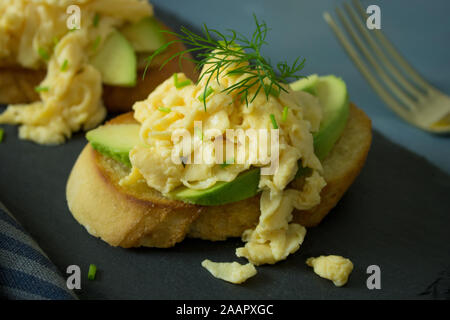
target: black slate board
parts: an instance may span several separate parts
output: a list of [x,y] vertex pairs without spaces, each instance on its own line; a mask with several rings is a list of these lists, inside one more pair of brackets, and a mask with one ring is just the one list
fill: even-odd
[[[4,142],[0,144],[0,199],[31,234],[62,272],[71,264],[79,265],[84,273],[82,289],[76,293],[83,299],[297,299],[350,299],[449,298],[450,248],[449,228],[450,224],[450,177],[424,159],[390,142],[376,131],[366,166],[354,184],[335,208],[318,228],[309,229],[304,243],[298,252],[274,266],[259,267],[257,276],[238,286],[216,280],[199,265],[205,257],[215,261],[245,261],[234,256],[235,249],[243,244],[237,239],[215,243],[189,239],[170,249],[128,249],[114,248],[88,234],[71,216],[65,201],[65,184],[73,164],[86,142],[83,134],[78,134],[64,146],[44,147],[17,139],[17,128],[9,126],[0,126],[5,129]],[[305,264],[306,258],[324,254],[340,254],[354,261],[355,268],[346,287],[337,289],[332,283],[317,276]],[[374,264],[381,267],[381,290],[368,290],[366,284],[367,277],[366,268]],[[98,266],[96,281],[87,281],[87,269],[92,262]],[[180,23],[158,11],[159,16],[172,27],[178,27]]]

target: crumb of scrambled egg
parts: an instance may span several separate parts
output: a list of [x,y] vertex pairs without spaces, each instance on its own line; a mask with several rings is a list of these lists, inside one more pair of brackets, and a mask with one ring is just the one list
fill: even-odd
[[334,285],[340,287],[346,284],[351,273],[353,269],[353,263],[348,259],[341,256],[330,255],[328,256],[321,256],[316,258],[312,257],[307,259],[306,264],[309,266],[314,268],[314,272],[321,277],[333,281]]
[[200,264],[211,273],[215,277],[222,280],[233,283],[239,284],[244,282],[251,277],[257,274],[257,271],[253,264],[249,263],[245,265],[242,265],[236,262],[230,263],[219,263],[211,261],[207,259]]

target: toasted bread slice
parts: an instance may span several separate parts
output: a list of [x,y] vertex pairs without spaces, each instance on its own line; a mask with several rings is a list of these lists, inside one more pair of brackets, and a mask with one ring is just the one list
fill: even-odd
[[[88,144],[81,153],[69,177],[66,191],[68,206],[76,220],[85,227],[90,234],[101,238],[112,246],[131,247],[143,246],[156,247],[170,247],[183,240],[186,236],[210,240],[223,240],[229,237],[240,237],[243,231],[256,225],[260,216],[259,195],[245,200],[220,206],[198,206],[168,199],[146,185],[144,180],[131,187],[124,188],[118,184],[121,178],[127,175],[130,169],[120,163],[97,152]],[[364,112],[351,104],[349,120],[342,135],[327,158],[323,161],[324,175],[327,185],[321,192],[322,202],[310,211],[294,211],[294,221],[308,227],[316,226],[336,204],[357,176],[363,166],[371,144],[371,122]],[[108,125],[124,123],[135,123],[131,112],[111,120]],[[292,187],[300,187],[302,178],[292,183]]]
[[[179,72],[184,72],[187,77],[195,81],[198,77],[194,64],[191,60],[182,59],[181,68],[177,58],[170,61],[161,69],[160,68],[164,61],[176,53],[185,50],[184,44],[177,42],[172,45],[152,62],[144,78],[143,75],[145,67],[145,63],[140,59],[139,67],[136,86],[133,87],[103,86],[103,98],[106,108],[111,112],[126,112],[131,111],[134,103],[145,99],[158,85],[164,81],[174,73]],[[34,90],[45,77],[47,70],[38,70],[26,69],[16,66],[0,67],[0,104],[8,104],[29,103],[39,100],[39,94]],[[166,34],[167,41],[171,41],[177,39],[171,34]],[[162,24],[164,29],[169,30],[170,29]]]

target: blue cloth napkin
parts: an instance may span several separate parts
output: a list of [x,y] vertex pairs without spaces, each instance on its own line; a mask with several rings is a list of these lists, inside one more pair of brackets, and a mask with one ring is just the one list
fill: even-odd
[[0,202],[0,297],[8,299],[53,300],[68,300],[77,299],[76,295],[66,287],[66,282],[55,266],[37,244],[14,218],[10,215],[5,207]]

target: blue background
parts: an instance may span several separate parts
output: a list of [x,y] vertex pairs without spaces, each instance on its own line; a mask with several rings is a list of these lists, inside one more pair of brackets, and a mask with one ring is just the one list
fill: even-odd
[[[205,22],[209,27],[224,31],[229,27],[249,36],[254,29],[253,12],[261,20],[265,20],[271,29],[268,38],[269,46],[265,47],[264,53],[274,62],[285,60],[291,62],[299,55],[306,58],[305,75],[316,73],[320,75],[334,74],[343,78],[347,84],[351,100],[364,110],[372,119],[374,128],[393,141],[423,156],[450,174],[450,137],[432,135],[410,126],[398,118],[377,96],[347,56],[322,17],[323,11],[329,11],[336,18],[334,8],[344,1],[316,0],[229,0],[225,1],[205,0],[182,1],[178,0],[152,0],[154,6],[174,15],[189,26],[200,28]],[[378,4],[381,9],[381,26],[383,31],[399,50],[427,81],[446,94],[450,94],[450,20],[448,16],[450,9],[450,1],[446,0],[421,1],[392,0],[376,1],[362,1],[364,8],[371,4]]]

